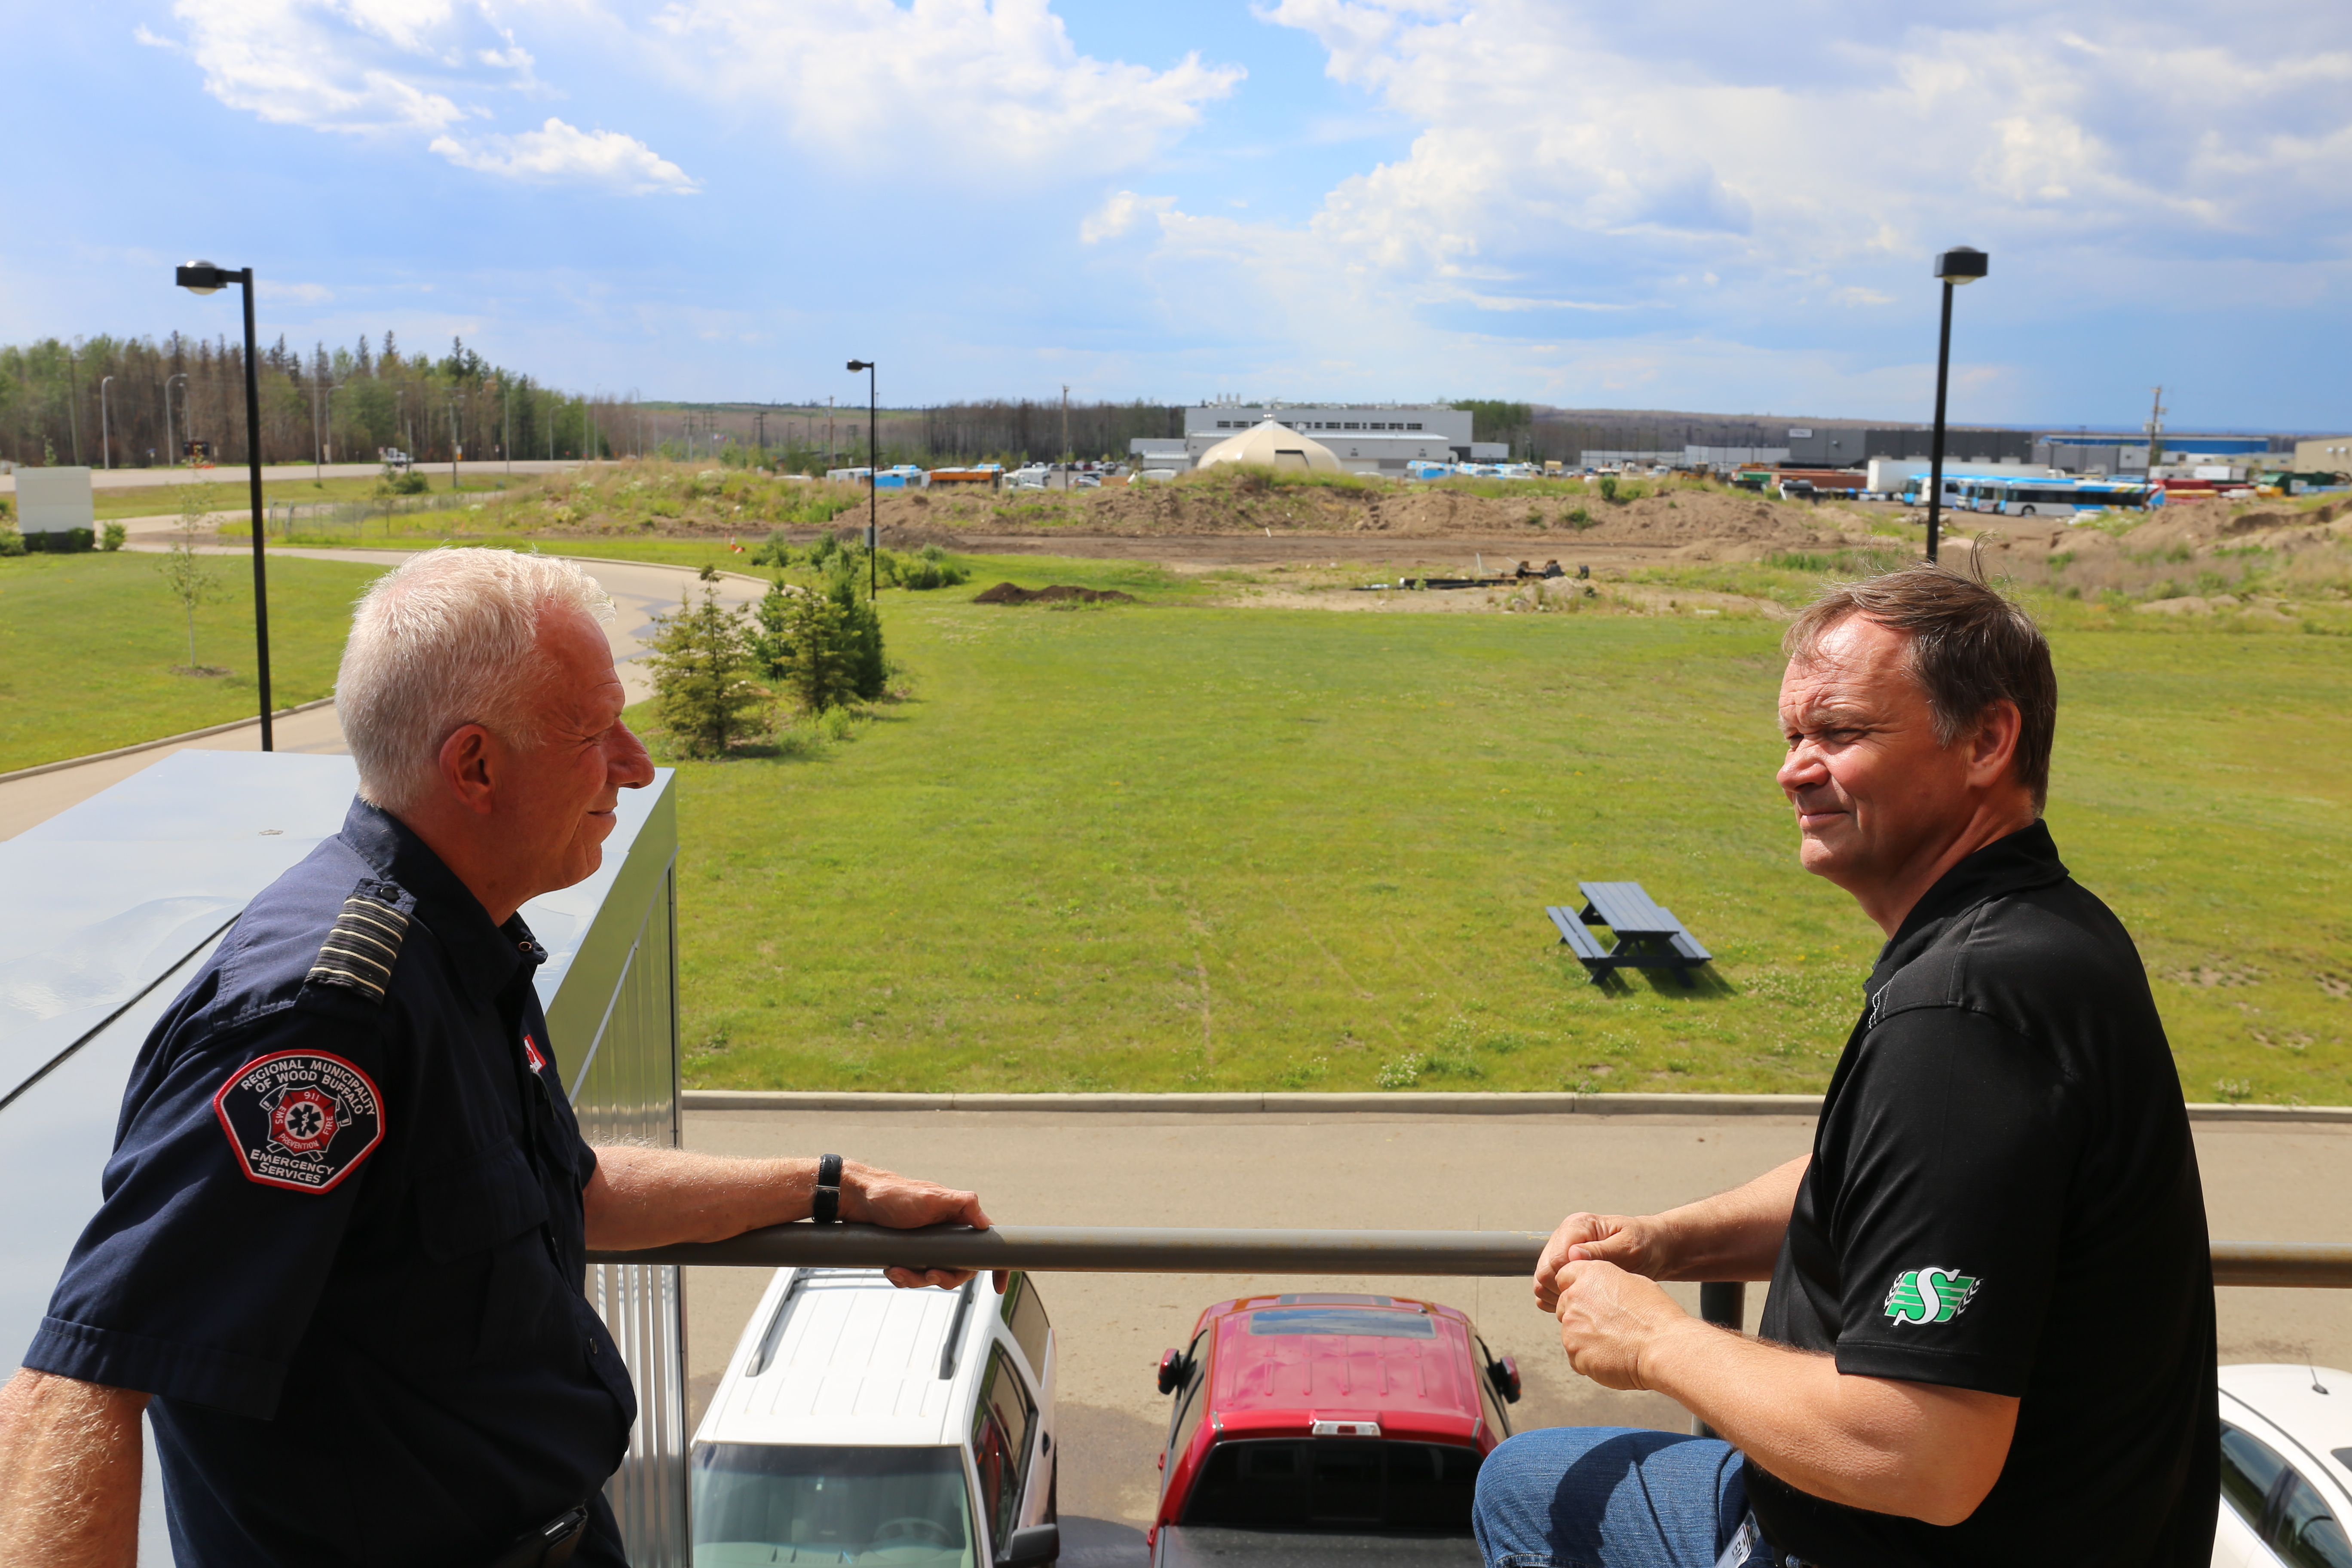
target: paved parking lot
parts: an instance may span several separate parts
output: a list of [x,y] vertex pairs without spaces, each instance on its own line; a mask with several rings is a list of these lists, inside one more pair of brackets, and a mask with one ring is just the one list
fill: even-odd
[[[999,1224],[1548,1229],[1570,1209],[1648,1212],[1720,1190],[1810,1147],[1811,1120],[1779,1116],[1532,1116],[728,1110],[687,1113],[688,1146],[730,1155],[835,1152],[976,1189]],[[1517,1356],[1528,1391],[1514,1415],[1522,1426],[1591,1422],[1687,1428],[1687,1415],[1661,1396],[1606,1392],[1572,1375],[1522,1280],[1066,1274],[1041,1281],[1059,1333],[1063,1516],[1072,1523],[1073,1567],[1141,1561],[1140,1529],[1150,1516],[1166,1405],[1152,1384],[1160,1350],[1183,1342],[1202,1307],[1237,1293],[1278,1289],[1370,1289],[1438,1300],[1469,1311],[1496,1352]],[[2212,1123],[2196,1130],[2214,1235],[2233,1239],[2352,1240],[2352,1126]],[[2298,1361],[2352,1367],[2352,1291],[2230,1289],[2220,1291],[2222,1361]],[[765,1283],[761,1270],[688,1270],[688,1370],[698,1415]],[[1671,1288],[1696,1311],[1696,1286]],[[1751,1331],[1764,1291],[1749,1289]]]

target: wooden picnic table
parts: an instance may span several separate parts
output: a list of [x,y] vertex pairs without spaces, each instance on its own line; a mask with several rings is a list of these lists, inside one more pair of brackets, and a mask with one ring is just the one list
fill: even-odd
[[[1578,889],[1584,900],[1580,908],[1549,907],[1545,911],[1598,985],[1615,969],[1631,967],[1670,968],[1685,988],[1695,984],[1690,972],[1712,958],[1670,911],[1654,902],[1638,882],[1580,882]],[[1614,946],[1604,948],[1589,927],[1605,927],[1612,932]]]

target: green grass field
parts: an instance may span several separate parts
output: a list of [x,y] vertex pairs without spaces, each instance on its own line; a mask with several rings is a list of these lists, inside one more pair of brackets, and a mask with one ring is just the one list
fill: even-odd
[[[707,1086],[887,1089],[1817,1089],[1848,1029],[1878,936],[1841,893],[1798,872],[1774,769],[1775,629],[1768,624],[1624,616],[1359,616],[1157,605],[1070,613],[971,605],[966,591],[887,601],[889,635],[911,689],[845,741],[682,769],[681,960],[690,1081]],[[2352,1102],[2352,919],[2345,911],[2352,669],[2339,638],[2190,633],[2170,628],[2058,633],[2065,704],[2051,822],[2072,867],[2131,923],[2154,974],[2190,1098]],[[1598,879],[1638,879],[1697,932],[1719,960],[1696,991],[1644,977],[1602,991],[1557,945],[1540,910]],[[1032,568],[1023,583],[1091,578]]]
[[[221,583],[223,597],[196,610],[197,662],[231,670],[226,677],[193,677],[171,672],[187,662],[186,619],[157,574],[154,553],[94,553],[0,558],[0,773],[251,716],[257,710],[250,567],[236,558],[208,558]],[[352,601],[381,567],[280,558],[269,563],[273,700],[280,708],[330,695]]]
[[[360,478],[274,479],[264,481],[265,504],[271,507],[307,506],[374,499],[383,482],[379,475]],[[197,482],[193,475],[186,483],[150,487],[97,488],[93,493],[94,512],[100,521],[133,517],[176,515],[184,489]],[[209,471],[197,487],[204,492],[205,507],[214,511],[240,511],[249,505],[247,473],[242,468],[217,468]],[[415,471],[426,479],[430,494],[446,493],[452,489],[446,468],[436,472],[422,466]],[[496,490],[499,479],[477,475],[469,477],[462,489],[488,494]]]

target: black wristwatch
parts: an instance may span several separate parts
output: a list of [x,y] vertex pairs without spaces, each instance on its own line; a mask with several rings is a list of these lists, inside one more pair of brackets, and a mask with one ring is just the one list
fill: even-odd
[[814,1195],[812,1217],[815,1224],[831,1225],[839,1222],[840,1185],[844,1163],[842,1155],[829,1153],[820,1156]]

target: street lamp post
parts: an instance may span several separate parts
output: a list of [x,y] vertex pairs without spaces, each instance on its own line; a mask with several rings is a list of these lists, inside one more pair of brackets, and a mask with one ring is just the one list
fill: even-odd
[[[182,372],[167,376],[163,384],[163,401],[166,424],[166,447],[167,466],[176,466],[180,454],[174,441],[171,410],[172,401],[172,383],[175,381],[185,382],[188,378],[188,373]],[[185,388],[183,392],[184,413],[185,399]]]
[[348,388],[346,383],[337,383],[327,389],[325,399],[326,408],[325,439],[327,451],[332,452],[332,398],[334,395]]
[[1932,563],[1938,559],[1941,489],[1946,442],[1947,395],[1954,289],[1987,276],[1990,259],[1985,252],[1968,247],[1958,247],[1937,256],[1934,275],[1942,282],[1941,319],[1931,455],[1930,490],[1927,528],[1926,558]]
[[866,543],[869,553],[869,601],[878,599],[878,483],[877,405],[876,398],[876,363],[852,359],[846,367],[852,373],[865,371],[869,376],[869,440],[868,444],[869,497],[869,522]]
[[262,470],[255,317],[253,268],[228,269],[198,259],[176,269],[176,283],[198,295],[211,295],[234,281],[242,289],[252,567],[254,576],[257,659],[261,751],[274,751],[267,607]]
[[461,489],[458,462],[462,432],[461,420],[465,398],[462,393],[453,391],[450,395],[450,424],[452,445],[452,491]]
[[108,387],[114,376],[110,374],[102,378],[100,386],[101,401],[101,445],[102,461],[104,468],[110,470],[110,426],[109,414]]

